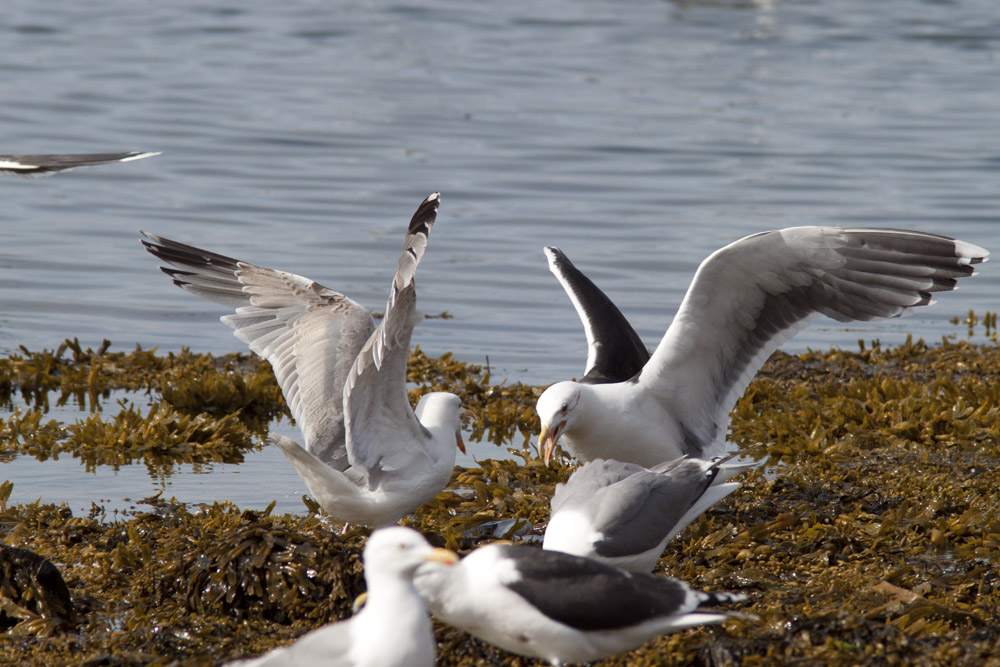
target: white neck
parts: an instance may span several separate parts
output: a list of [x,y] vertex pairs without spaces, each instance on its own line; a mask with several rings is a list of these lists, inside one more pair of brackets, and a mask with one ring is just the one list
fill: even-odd
[[[387,576],[369,584],[368,599],[365,606],[352,622],[352,634],[362,639],[352,642],[351,654],[352,664],[361,667],[431,666],[435,662],[435,646],[427,613],[411,582],[398,576]],[[393,618],[394,622],[391,627],[387,627],[385,621],[387,617]]]

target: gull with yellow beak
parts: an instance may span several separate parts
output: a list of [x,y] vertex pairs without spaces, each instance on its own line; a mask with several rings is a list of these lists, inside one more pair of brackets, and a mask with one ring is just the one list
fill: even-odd
[[708,593],[693,589],[681,580],[619,570],[597,561],[555,551],[540,550],[533,547],[494,543],[473,550],[454,566],[442,567],[430,562],[419,567],[414,577],[414,585],[430,612],[440,620],[513,653],[541,658],[556,666],[570,663],[595,661],[634,649],[657,636],[701,625],[718,624],[737,615],[710,607],[744,601],[746,596],[736,593]]
[[418,567],[426,562],[445,567],[454,565],[460,561],[455,553],[441,548],[432,548],[418,532],[406,527],[391,527],[374,531],[368,540],[363,553],[364,573],[368,590],[364,607],[350,619],[313,630],[288,647],[276,649],[256,659],[227,663],[233,667],[296,667],[302,665],[321,667],[432,667],[436,660],[436,647],[427,612],[414,587],[413,576]]
[[586,373],[580,382],[565,381],[552,385],[539,397],[536,407],[542,425],[538,443],[547,462],[560,438],[570,452],[583,461],[610,458],[649,467],[685,455],[706,460],[724,454],[729,412],[763,363],[779,346],[821,313],[839,322],[895,317],[934,302],[933,293],[955,290],[958,280],[975,274],[975,265],[986,261],[989,252],[973,244],[926,232],[875,228],[796,227],[750,235],[715,252],[702,262],[669,328],[648,360],[634,346],[634,332],[614,305],[591,283],[567,268],[558,249],[547,248],[551,268],[565,288],[583,321],[589,347]]
[[440,198],[436,192],[422,202],[410,222],[382,321],[377,328],[368,310],[344,295],[301,276],[255,265],[147,233],[143,242],[149,253],[178,268],[161,268],[180,287],[196,295],[236,308],[234,313],[220,318],[255,352],[270,362],[288,405],[305,438],[305,448],[288,437],[273,435],[270,439],[286,455],[320,506],[338,520],[377,527],[391,525],[436,495],[449,482],[458,450],[465,451],[460,429],[461,400],[453,393],[435,392],[422,396],[414,412],[409,403],[406,387],[406,368],[413,326],[421,319],[416,309],[415,274],[437,214]]

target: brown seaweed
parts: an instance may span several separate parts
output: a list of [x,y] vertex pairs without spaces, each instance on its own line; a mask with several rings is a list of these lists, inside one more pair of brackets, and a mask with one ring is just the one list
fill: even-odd
[[[730,440],[741,446],[762,442],[765,467],[746,476],[741,489],[711,509],[669,544],[656,569],[708,590],[738,590],[750,598],[739,610],[757,617],[668,635],[602,665],[1000,664],[1000,460],[1000,356],[993,329],[986,343],[946,340],[936,346],[910,341],[895,348],[861,344],[858,350],[775,354],[733,410]],[[359,555],[367,531],[340,532],[308,499],[304,516],[243,511],[227,502],[194,507],[152,497],[133,513],[109,520],[97,506],[86,516],[74,516],[66,506],[33,503],[7,507],[8,486],[0,490],[6,544],[35,552],[61,569],[73,603],[81,602],[77,629],[23,632],[0,641],[0,662],[52,664],[217,664],[289,642],[315,626],[345,617],[363,585]],[[125,456],[146,462],[182,460],[193,451],[237,453],[255,445],[259,423],[284,410],[262,365],[248,359],[82,349],[68,342],[62,351],[17,354],[0,361],[0,384],[20,406],[0,429],[0,448],[12,455],[39,455],[48,448],[77,452],[92,465],[113,465]],[[412,396],[439,388],[461,393],[469,409],[469,431],[508,449],[472,468],[457,468],[446,491],[404,520],[440,544],[467,551],[486,539],[469,530],[493,520],[519,518],[539,532],[547,520],[549,497],[574,463],[563,458],[546,468],[526,441],[537,427],[532,407],[539,388],[493,381],[489,369],[415,351],[411,360]],[[46,417],[47,397],[81,397],[87,409],[106,410],[105,392],[117,389],[150,392],[151,409],[126,411],[135,423],[110,418],[71,428]],[[504,652],[436,623],[440,665],[541,665]],[[219,383],[237,373],[244,383],[222,404],[202,405],[196,390],[178,389],[176,406],[161,393],[166,386],[185,384],[186,368],[215,373]],[[174,445],[157,448],[132,447],[126,431],[146,428]],[[207,430],[194,429],[183,419],[200,420]]]

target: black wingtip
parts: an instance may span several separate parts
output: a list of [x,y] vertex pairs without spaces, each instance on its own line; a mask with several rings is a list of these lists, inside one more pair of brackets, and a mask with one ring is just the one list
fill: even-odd
[[142,238],[138,239],[146,251],[156,255],[167,245],[162,237],[144,230],[140,229],[139,232]]
[[417,210],[412,217],[408,229],[409,234],[422,233],[428,236],[432,226],[435,222],[440,203],[440,193],[434,192],[422,201]]
[[169,267],[162,267],[162,266],[158,269],[176,281],[178,278],[178,276],[186,276],[197,275],[192,272],[176,269]]
[[546,246],[543,250],[551,267],[559,266],[568,263],[572,265],[568,258],[560,248],[553,246]]
[[177,266],[209,266],[224,267],[233,270],[240,264],[240,260],[182,243],[140,230],[140,233],[147,238],[140,240],[146,250],[159,259]]

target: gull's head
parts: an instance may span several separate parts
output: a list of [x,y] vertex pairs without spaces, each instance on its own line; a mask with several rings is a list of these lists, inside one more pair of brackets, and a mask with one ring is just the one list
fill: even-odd
[[374,531],[369,538],[364,548],[363,557],[366,577],[389,575],[410,578],[422,563],[433,562],[450,565],[458,562],[458,556],[449,550],[432,547],[419,532],[402,526],[395,526]]
[[580,402],[580,386],[577,382],[566,381],[552,385],[542,393],[536,403],[536,408],[541,424],[541,430],[539,436],[539,443],[546,465],[551,458],[554,448],[560,437],[567,429],[571,428],[578,414],[575,410]]
[[466,450],[461,433],[461,417],[463,410],[460,399],[457,395],[446,392],[430,392],[420,398],[414,411],[417,418],[425,428],[433,432],[442,431],[446,433],[453,432],[457,448],[464,454]]

